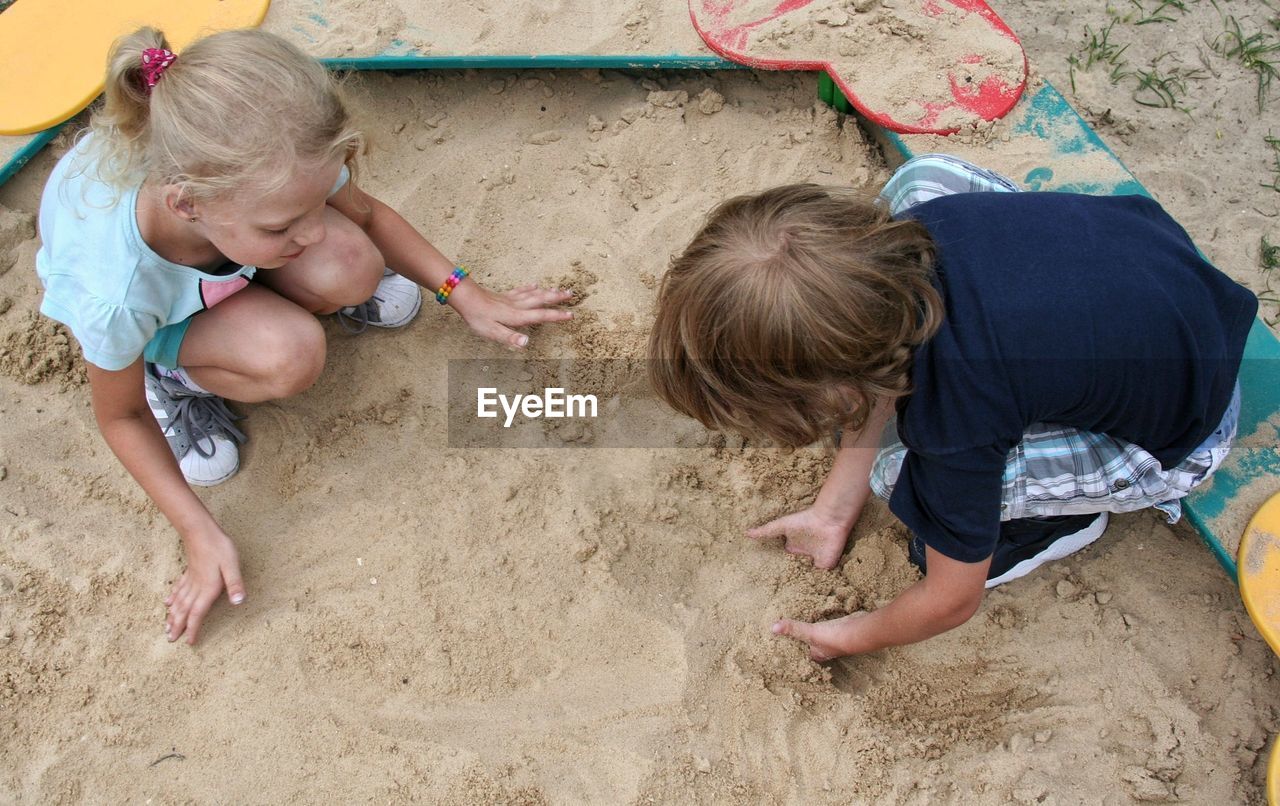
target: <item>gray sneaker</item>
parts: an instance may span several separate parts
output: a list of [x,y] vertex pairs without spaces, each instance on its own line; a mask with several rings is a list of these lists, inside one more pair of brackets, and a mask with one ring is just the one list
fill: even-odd
[[232,423],[241,418],[228,409],[225,402],[217,396],[192,390],[176,380],[157,375],[153,365],[147,364],[145,372],[145,393],[152,413],[160,425],[188,483],[197,486],[212,486],[227,480],[237,472],[239,464],[237,443],[244,443],[247,437]]
[[336,314],[340,324],[347,332],[355,334],[362,333],[368,326],[395,328],[408,324],[417,314],[421,306],[421,291],[416,283],[386,268],[376,290],[370,299],[361,304],[340,309]]

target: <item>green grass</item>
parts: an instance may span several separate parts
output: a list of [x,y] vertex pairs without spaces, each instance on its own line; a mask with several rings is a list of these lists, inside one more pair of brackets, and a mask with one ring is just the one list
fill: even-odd
[[1184,16],[1188,11],[1184,0],[1161,0],[1155,8],[1148,11],[1136,0],[1130,0],[1138,9],[1139,16],[1133,20],[1135,25],[1176,22],[1178,18],[1171,15],[1170,11],[1178,11]]
[[[1129,47],[1112,41],[1115,25],[1123,20],[1114,16],[1106,27],[1096,31],[1087,24],[1084,29],[1085,39],[1075,52],[1068,57],[1070,81],[1073,93],[1077,92],[1076,71],[1088,71],[1097,64],[1108,67],[1108,80],[1113,86],[1131,78],[1137,83],[1131,97],[1140,105],[1158,108],[1171,108],[1191,114],[1183,102],[1188,94],[1188,81],[1204,78],[1204,70],[1176,67],[1161,69],[1160,62],[1171,54],[1167,51],[1152,59],[1147,69],[1132,69],[1124,56]],[[1175,7],[1182,8],[1184,0],[1171,0]]]
[[1268,187],[1280,193],[1280,138],[1269,134],[1264,137],[1264,141],[1272,150],[1271,154],[1273,162],[1270,169],[1273,175],[1269,183],[1264,182],[1259,184],[1263,187]]
[[1280,41],[1264,30],[1246,36],[1235,18],[1229,14],[1224,21],[1227,27],[1212,43],[1213,49],[1224,57],[1237,59],[1249,70],[1257,75],[1257,102],[1259,113],[1263,112],[1273,81],[1280,73]]
[[1109,66],[1109,79],[1113,85],[1128,75],[1125,69],[1126,62],[1121,58],[1129,45],[1118,46],[1110,41],[1111,34],[1118,20],[1113,19],[1106,27],[1096,32],[1089,26],[1085,25],[1085,42],[1068,58],[1070,81],[1073,93],[1076,92],[1075,76],[1077,69],[1087,71],[1096,64],[1104,64]]
[[1264,272],[1269,272],[1280,266],[1280,244],[1270,244],[1266,235],[1261,235],[1260,264]]
[[1190,110],[1182,103],[1188,93],[1187,81],[1202,79],[1206,72],[1202,70],[1174,67],[1162,73],[1158,63],[1171,54],[1167,51],[1153,59],[1148,70],[1134,70],[1131,75],[1139,82],[1133,94],[1134,101],[1141,105],[1151,107],[1176,109],[1190,114]]
[[[1276,279],[1276,268],[1280,266],[1280,244],[1271,244],[1265,234],[1261,236],[1260,245],[1259,264],[1261,268],[1264,285],[1263,291],[1259,292],[1257,296],[1260,302],[1280,306],[1280,296],[1273,285]],[[1272,316],[1263,316],[1264,321],[1270,326],[1275,326],[1280,320],[1280,307]]]

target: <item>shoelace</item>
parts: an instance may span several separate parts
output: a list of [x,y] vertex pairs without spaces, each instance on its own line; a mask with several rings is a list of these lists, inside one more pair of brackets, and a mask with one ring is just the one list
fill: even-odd
[[346,309],[339,309],[336,314],[339,323],[346,332],[353,335],[363,333],[372,321],[381,321],[378,312],[378,304],[383,300],[375,293],[369,300]]
[[223,399],[212,395],[203,395],[189,389],[178,381],[164,377],[157,377],[161,388],[174,401],[175,409],[166,431],[171,431],[179,424],[190,437],[193,449],[202,457],[209,458],[213,455],[213,450],[202,447],[201,442],[208,440],[211,446],[213,435],[222,434],[242,444],[248,439],[233,423],[242,418],[231,411]]

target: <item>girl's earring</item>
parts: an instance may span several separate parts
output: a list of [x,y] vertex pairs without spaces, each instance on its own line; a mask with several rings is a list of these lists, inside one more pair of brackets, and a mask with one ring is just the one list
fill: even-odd
[[189,218],[189,221],[193,223],[197,220],[195,216],[193,216]]

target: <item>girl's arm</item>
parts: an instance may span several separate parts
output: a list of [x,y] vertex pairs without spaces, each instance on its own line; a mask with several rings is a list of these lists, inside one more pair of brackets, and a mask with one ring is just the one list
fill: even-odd
[[852,531],[870,494],[869,476],[878,450],[880,436],[893,412],[893,402],[881,400],[877,402],[862,429],[855,434],[844,436],[832,467],[813,504],[807,509],[781,517],[747,532],[747,536],[756,539],[784,537],[786,552],[811,557],[818,568],[833,568],[837,564]]
[[165,633],[171,642],[185,635],[189,644],[194,644],[206,614],[225,586],[233,605],[245,600],[236,548],[186,482],[161,429],[151,413],[145,397],[143,359],[139,359],[122,371],[110,371],[88,364],[93,410],[100,430],[109,447],[182,537],[188,566],[165,601],[168,608]]
[[[433,295],[456,267],[394,209],[363,191],[349,181],[327,202],[360,226],[382,254],[388,266],[398,273],[416,282]],[[527,345],[528,337],[514,328],[547,322],[564,321],[572,317],[571,312],[547,307],[567,301],[572,292],[539,289],[535,286],[524,287],[504,294],[494,294],[470,279],[458,285],[447,300],[478,335],[518,349]]]

